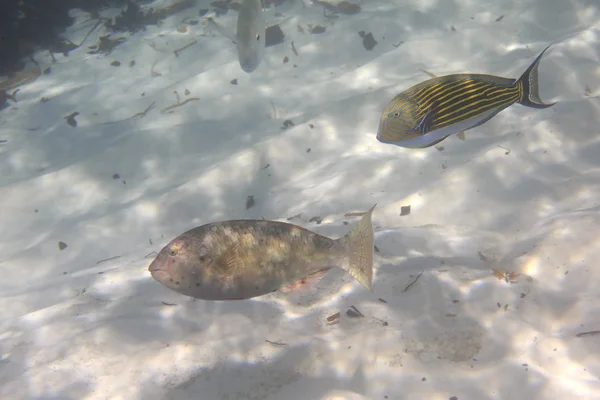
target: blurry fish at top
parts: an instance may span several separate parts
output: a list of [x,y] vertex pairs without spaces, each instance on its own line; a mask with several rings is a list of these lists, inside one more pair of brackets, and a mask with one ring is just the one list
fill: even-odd
[[149,271],[155,280],[174,291],[194,298],[208,300],[242,300],[264,295],[278,290],[282,292],[298,291],[317,282],[333,267],[341,268],[350,274],[366,288],[372,291],[372,273],[374,238],[371,217],[374,205],[350,232],[338,239],[331,239],[296,225],[282,222],[261,220],[234,220],[210,223],[190,230],[178,236],[164,247],[149,266]]
[[262,60],[265,46],[266,24],[263,12],[263,0],[242,0],[237,20],[237,30],[234,36],[228,29],[217,23],[212,17],[207,20],[214,25],[220,33],[229,38],[236,44],[239,63],[243,71],[250,73],[254,71],[260,64]]
[[456,74],[436,77],[417,84],[394,97],[384,110],[381,117],[377,134],[377,140],[383,143],[392,144],[408,148],[426,148],[436,144],[453,134],[457,134],[464,140],[464,131],[482,125],[504,109],[515,103],[534,108],[548,108],[556,103],[546,104],[540,99],[538,89],[538,65],[548,45],[518,79],[512,79],[482,74]]

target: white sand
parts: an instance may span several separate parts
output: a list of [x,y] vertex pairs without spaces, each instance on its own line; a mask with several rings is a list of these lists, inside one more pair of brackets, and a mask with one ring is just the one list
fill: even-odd
[[[35,58],[52,72],[21,88],[17,103],[0,113],[0,138],[9,141],[0,147],[0,310],[0,393],[3,399],[451,399],[600,399],[600,336],[576,337],[576,333],[600,329],[600,135],[600,12],[597,2],[587,0],[470,1],[362,0],[362,13],[327,20],[321,8],[306,0],[267,9],[269,23],[281,23],[286,43],[267,48],[261,69],[250,76],[240,70],[233,44],[202,21],[182,34],[175,29],[186,16],[195,17],[208,0],[130,37],[107,57],[86,54],[104,31],[98,28],[82,47],[52,64],[46,52]],[[272,295],[241,302],[208,302],[186,298],[153,281],[147,270],[152,254],[177,235],[204,222],[237,218],[280,219],[304,213],[292,222],[334,237],[342,236],[358,219],[343,214],[367,209],[375,203],[376,253],[373,295],[338,269],[305,293]],[[436,73],[479,72],[517,78],[549,43],[556,43],[540,62],[541,98],[560,103],[545,111],[514,105],[481,127],[468,131],[464,142],[452,136],[442,143],[444,149],[409,150],[376,142],[375,135],[382,107],[397,93],[428,77],[420,68]],[[64,36],[78,43],[95,23],[79,11],[77,23]],[[166,114],[159,111],[177,101],[173,92],[199,98]],[[513,285],[493,277],[492,268],[521,274]],[[378,46],[367,52],[357,31],[373,33]],[[325,34],[309,35],[307,24],[327,26]],[[366,317],[350,319],[345,311],[354,304]],[[234,27],[237,12],[230,12],[218,21]],[[156,102],[144,118],[125,120]],[[172,51],[195,39],[199,42],[175,56]],[[62,117],[78,110],[74,129]],[[339,311],[341,316],[337,324],[328,324],[325,318]],[[256,206],[245,210],[246,196],[255,195]],[[401,207],[411,205],[410,215],[400,216]],[[324,218],[321,225],[309,221],[314,215]],[[296,125],[282,131],[286,118]],[[162,76],[151,77],[151,65]],[[59,252],[59,240],[69,246]],[[403,291],[422,272],[417,282]]]

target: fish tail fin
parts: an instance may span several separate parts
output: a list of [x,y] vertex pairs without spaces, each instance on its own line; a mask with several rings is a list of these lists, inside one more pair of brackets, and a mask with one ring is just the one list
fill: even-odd
[[344,236],[337,240],[338,245],[342,247],[345,254],[348,257],[349,263],[344,269],[358,281],[362,285],[372,292],[373,257],[374,243],[374,236],[371,217],[376,204],[365,213],[359,223],[349,232]]
[[544,49],[515,83],[522,85],[522,92],[521,97],[518,102],[519,103],[525,106],[535,108],[546,108],[552,106],[557,103],[544,103],[541,99],[539,95],[538,72],[538,67],[543,55],[551,45],[549,45]]

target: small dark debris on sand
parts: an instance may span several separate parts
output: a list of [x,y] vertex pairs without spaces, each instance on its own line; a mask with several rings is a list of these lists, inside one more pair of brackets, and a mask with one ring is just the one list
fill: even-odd
[[230,84],[234,85],[238,85],[238,80],[236,79],[234,79],[230,81]]
[[287,343],[271,341],[270,340],[266,340],[264,341],[274,346],[279,347],[287,346]]
[[408,291],[410,287],[411,287],[416,283],[423,273],[423,271],[421,271],[412,282],[411,282],[401,291],[404,292]]
[[378,253],[380,252],[380,251],[376,245],[374,245],[374,251]]
[[270,167],[270,164],[266,164],[264,167],[260,168],[260,170],[264,170]]
[[387,301],[381,298],[378,299],[378,300],[383,303],[387,304]]
[[340,316],[340,312],[338,312],[328,317],[327,318],[327,322],[331,323],[336,321],[338,320]]
[[351,15],[359,13],[361,11],[361,7],[357,4],[346,1],[345,0],[335,4],[332,4],[327,1],[321,0],[313,0],[313,2],[322,6],[328,11],[336,14],[340,14]]
[[315,26],[309,26],[310,33],[313,34],[320,34],[326,32],[326,27],[320,26],[321,25],[317,25]]
[[73,127],[75,127],[77,126],[77,122],[75,119],[75,117],[79,115],[79,112],[76,111],[65,117],[64,118],[69,125]]
[[95,264],[98,264],[109,261],[120,258],[122,256],[115,256],[105,259],[100,260]]
[[248,195],[246,201],[246,209],[248,209],[254,206],[255,204],[255,200],[253,195]]
[[98,45],[94,45],[87,47],[91,50],[87,54],[102,54],[106,55],[112,53],[113,49],[122,43],[125,42],[125,38],[120,37],[115,39],[110,39],[110,34],[108,34],[99,38]]
[[405,216],[410,214],[411,210],[411,206],[409,205],[407,206],[403,206],[401,207],[401,211],[400,216]]
[[60,251],[61,251],[67,248],[68,247],[67,244],[61,241],[58,242],[58,247]]
[[505,154],[504,152],[505,155],[509,155],[511,151],[511,150],[502,146],[498,145],[497,147],[501,148],[501,149],[505,150]]
[[112,62],[111,61],[110,65],[116,67],[118,67],[122,64],[118,61],[116,60]]
[[112,179],[116,179],[115,180],[120,178],[120,175],[117,173],[116,173],[112,175]]
[[496,22],[500,22],[504,17],[504,15],[499,16],[496,20]]
[[210,3],[210,4],[213,8],[217,17],[227,14],[230,8],[229,5],[231,2],[231,0],[218,0]]
[[351,318],[357,318],[364,317],[364,315],[354,306],[349,306],[351,307],[347,310],[346,315]]
[[50,48],[49,50],[51,54],[51,58],[55,61],[53,54],[54,53],[62,53],[65,57],[69,57],[69,52],[78,48],[79,46],[67,40],[62,40],[62,41],[54,43]]
[[337,13],[341,14],[350,15],[358,14],[361,10],[361,9],[360,5],[346,1],[343,1],[337,4]]
[[580,337],[593,336],[600,335],[600,330],[595,330],[591,331],[583,332],[576,334],[576,337]]
[[323,219],[322,217],[316,216],[314,217],[313,217],[308,221],[311,222],[316,222],[317,225],[321,224]]
[[283,130],[287,129],[296,125],[290,120],[286,120],[283,122],[283,126],[280,128]]
[[283,64],[285,64],[289,62],[289,60],[288,56],[284,56],[283,60]]
[[293,220],[291,219],[301,218],[303,213],[298,213],[300,214],[297,214],[293,216],[287,218],[288,221]]
[[161,302],[163,305],[170,306],[175,306],[178,304],[172,303],[168,303],[163,301]]
[[51,72],[51,67],[47,67],[47,68],[43,70],[43,74],[46,75],[50,74]]
[[285,35],[279,25],[273,25],[266,28],[265,35],[265,47],[268,47],[283,43]]
[[369,51],[373,49],[378,43],[374,38],[374,37],[371,32],[367,33],[363,32],[365,31],[362,31],[358,32],[359,35],[362,39],[364,48]]
[[145,31],[147,25],[158,25],[167,17],[178,12],[196,5],[196,0],[183,0],[174,3],[170,6],[159,9],[151,9],[145,14],[135,2],[130,1],[122,13],[114,18],[114,22],[109,19],[105,26],[114,31],[118,31],[135,33],[139,31]]

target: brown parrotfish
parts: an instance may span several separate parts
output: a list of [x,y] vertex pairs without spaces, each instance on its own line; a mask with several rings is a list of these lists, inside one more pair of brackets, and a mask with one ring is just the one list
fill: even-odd
[[202,300],[242,300],[264,295],[278,290],[284,292],[295,291],[317,282],[332,268],[337,267],[347,272],[366,288],[372,291],[372,274],[374,239],[371,217],[374,205],[350,232],[338,239],[332,239],[293,224],[275,221],[259,220],[232,220],[211,223],[194,228],[176,237],[161,250],[149,267],[152,276],[156,281],[181,294]]

